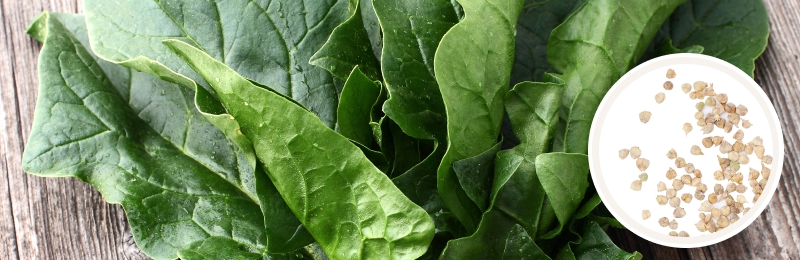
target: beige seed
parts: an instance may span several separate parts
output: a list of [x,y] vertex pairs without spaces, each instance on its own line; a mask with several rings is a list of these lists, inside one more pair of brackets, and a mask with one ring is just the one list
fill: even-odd
[[734,174],[734,173],[731,169],[727,169],[723,171],[723,175],[725,180],[730,180]]
[[709,232],[714,233],[717,231],[717,227],[713,221],[708,221],[706,224],[707,227]]
[[640,180],[636,180],[631,183],[630,188],[635,191],[640,191],[642,186],[642,181]]
[[[686,214],[686,212],[684,208],[678,207],[673,211],[673,216],[676,218],[683,218]],[[691,197],[690,198],[691,200]],[[676,223],[677,225],[677,222]]]
[[723,140],[720,146],[719,152],[725,154],[726,154],[733,150],[733,148],[731,144],[726,141]]
[[672,90],[674,86],[672,82],[670,81],[665,81],[663,84],[663,88],[666,90]]
[[721,93],[716,96],[718,102],[723,104],[728,102],[728,98],[727,94],[723,93]]
[[702,139],[702,145],[706,148],[711,148],[713,146],[712,137],[706,137]]
[[619,158],[621,159],[625,159],[628,155],[630,151],[627,149],[623,149],[619,150]]
[[660,181],[657,185],[657,191],[660,192],[664,191],[668,188],[666,188],[666,184],[662,181]]
[[678,237],[679,234],[675,231],[670,231],[668,234],[669,236]]
[[715,184],[714,189],[714,194],[719,195],[721,195],[724,189],[722,185],[720,184]]
[[712,97],[708,97],[705,101],[705,105],[711,107],[715,106],[716,104],[716,100]]
[[[697,111],[694,116],[696,120],[697,119],[703,119],[705,115],[702,111]],[[702,109],[701,107],[700,109]]]
[[692,199],[692,195],[688,193],[684,193],[681,197],[681,200],[686,203],[690,203]]
[[714,113],[710,113],[705,115],[705,121],[708,123],[715,123],[720,119],[719,115]]
[[[690,149],[690,153],[693,155],[702,155],[704,154],[699,146],[695,145],[693,145]],[[710,140],[709,138],[709,142],[710,144]]]
[[636,165],[640,172],[644,172],[649,166],[650,165],[650,161],[648,159],[642,158],[638,158],[636,161]]
[[714,127],[714,125],[712,124],[708,124],[704,126],[703,125],[702,130],[703,134],[709,134],[713,131]]
[[754,203],[757,202],[760,197],[760,193],[759,193],[755,195],[754,196],[753,201]]
[[730,193],[735,191],[736,187],[736,183],[731,183],[733,182],[729,183],[728,183],[726,188],[726,192]]
[[695,97],[695,99],[701,100],[702,101],[704,96],[705,96],[702,90],[696,90],[698,91],[694,91]]
[[637,159],[641,156],[642,152],[640,148],[637,146],[632,146],[630,150],[630,155],[632,159]]
[[762,146],[763,144],[763,140],[760,136],[756,136],[751,142],[753,145]]
[[701,221],[705,219],[706,214],[702,212],[700,212],[698,217]]
[[[695,107],[698,111],[698,113],[701,113],[701,114],[700,118],[704,118],[702,116],[702,109],[703,110],[705,105],[704,104],[703,102],[699,102],[697,103],[696,103]],[[696,112],[695,118],[698,118]]]
[[738,130],[733,136],[734,139],[740,141],[742,141],[744,137],[744,132],[742,130]]
[[738,125],[740,120],[740,116],[738,114],[730,113],[729,113],[727,117],[729,122],[733,125],[739,126]]
[[713,210],[713,205],[707,201],[703,201],[700,206],[699,211],[706,212],[711,212],[712,208]]
[[693,172],[693,174],[694,174],[696,178],[702,178],[702,176],[703,176],[701,171],[699,169],[695,169]]
[[745,129],[749,129],[753,124],[748,120],[742,119],[741,122],[742,120],[742,125]]
[[736,105],[734,103],[730,102],[729,102],[725,104],[725,112],[731,113],[734,114],[736,113]]
[[655,100],[658,104],[664,103],[663,102],[665,99],[665,93],[661,92],[657,94],[656,93]]
[[696,187],[701,184],[702,180],[701,178],[693,178],[691,182],[691,186]]
[[697,123],[696,124],[701,127],[706,126],[708,123],[703,119],[698,119]]
[[771,169],[766,167],[767,166],[762,163],[762,167],[761,174],[764,179],[768,179],[769,178],[771,173]]
[[747,187],[745,185],[739,184],[736,188],[736,192],[741,193],[745,193],[747,191]]
[[702,201],[704,198],[705,200],[705,195],[704,193],[700,191],[696,191],[694,197],[695,195],[695,199]]
[[729,223],[732,224],[736,222],[738,219],[739,221],[739,216],[735,214],[731,214],[727,217],[729,217]]
[[733,128],[733,123],[732,125],[729,121],[728,123],[726,123],[724,127],[724,131],[727,133],[730,133],[731,132]]
[[722,171],[718,170],[714,172],[714,179],[717,180],[723,180],[723,176]]
[[[749,169],[749,174],[748,179],[751,180],[757,180],[759,178],[760,174],[760,172],[752,168]],[[752,184],[751,186],[753,186]]]
[[688,134],[692,129],[693,128],[691,124],[689,123],[685,123],[683,126],[683,131],[684,131],[687,136]]
[[686,160],[681,157],[677,157],[675,160],[675,164],[677,168],[684,168],[682,167],[686,166]]
[[672,185],[675,190],[680,190],[684,187],[684,183],[682,182],[678,179],[674,179]]
[[718,116],[724,112],[724,108],[725,106],[721,103],[718,102],[714,107],[712,110],[712,114],[714,114]]
[[705,221],[701,220],[695,224],[695,225],[698,231],[703,232],[707,231],[706,224],[705,226]]
[[766,164],[771,164],[773,160],[772,156],[768,155],[766,155],[762,157],[762,162]]
[[660,205],[666,205],[669,199],[666,196],[662,195],[657,195],[656,198],[657,203]]
[[728,216],[731,212],[731,207],[729,206],[723,206],[721,209],[721,215],[726,216]]
[[676,72],[672,69],[668,69],[666,75],[667,78],[671,79],[676,77]]
[[689,98],[693,100],[697,98],[696,93],[697,92],[691,91],[689,93]]
[[671,199],[676,197],[677,193],[678,192],[674,189],[668,189],[665,194],[667,198],[667,199]]
[[716,203],[717,201],[717,195],[712,193],[708,197],[708,201],[711,203]]
[[708,189],[706,184],[701,184],[697,186],[697,191],[702,192],[700,193],[705,193]]
[[681,231],[678,233],[678,237],[689,237],[689,234],[685,231]]
[[677,156],[677,154],[675,150],[673,149],[671,149],[666,155],[668,159],[675,159]]
[[645,220],[649,219],[651,215],[650,211],[648,210],[643,210],[642,213],[642,219]]
[[689,184],[691,183],[691,179],[692,179],[690,175],[686,174],[688,175],[682,175],[680,179],[681,182],[685,184]]
[[640,112],[639,115],[640,122],[645,124],[648,123],[651,117],[652,113],[648,111],[642,111],[644,112]]
[[724,228],[728,226],[729,225],[729,221],[727,217],[725,216],[720,216],[717,221],[717,225],[721,228]]
[[752,145],[748,143],[748,144],[745,145],[745,150],[744,148],[745,153],[749,155],[753,154],[754,149]]
[[[689,93],[691,91],[692,85],[688,83],[683,83],[681,86],[683,92],[685,93]],[[666,86],[665,84],[665,88],[666,90]]]
[[696,90],[701,90],[705,89],[708,85],[706,82],[700,81],[695,81],[693,85],[695,91]]
[[740,116],[744,116],[748,113],[748,109],[743,105],[741,105],[741,104],[737,106],[736,113]]
[[713,137],[712,138],[712,142],[715,146],[719,146],[722,142],[723,141],[723,137],[721,136],[715,136]]
[[747,202],[746,198],[742,195],[737,195],[736,200],[738,203],[742,203],[743,204]]
[[743,164],[749,164],[749,157],[745,154],[743,154],[739,156],[739,161],[740,165]]
[[686,164],[685,168],[684,168],[687,174],[688,173],[694,173],[695,168],[693,164],[694,163],[690,163]]
[[666,177],[670,180],[674,179],[677,175],[676,171],[672,168],[670,167],[667,172],[666,175]]
[[719,209],[715,208],[714,207],[711,211],[711,214],[712,218],[717,218],[721,215],[721,211]]
[[[736,183],[741,184],[743,179],[743,174],[741,172],[737,172],[737,173],[733,175],[730,179],[731,182],[735,182]],[[738,166],[737,169],[738,171]]]
[[720,119],[715,122],[715,126],[717,126],[717,128],[724,129],[725,126],[727,122],[724,120]]
[[667,227],[669,225],[669,221],[668,218],[664,217],[663,217],[659,219],[658,222],[662,227]]
[[679,206],[680,204],[680,199],[678,197],[674,197],[670,199],[669,204],[671,207],[675,208]]
[[728,158],[732,161],[737,161],[739,158],[739,153],[734,151],[730,151],[728,154]]
[[740,141],[736,141],[732,146],[733,150],[737,152],[743,152],[744,150],[744,144]]
[[[676,220],[674,218],[673,220],[669,222],[669,228],[674,230],[678,228],[678,224]],[[675,236],[677,236],[677,233],[675,233]],[[672,234],[672,232],[669,233]]]
[[714,89],[713,87],[713,83],[705,89],[705,95],[710,97],[712,96],[716,96],[717,94]]
[[730,195],[726,196],[725,199],[726,205],[730,206],[734,205],[735,202],[734,201],[733,197]]
[[763,161],[763,156],[765,152],[765,148],[762,146],[754,146],[754,152],[757,158],[762,159]]

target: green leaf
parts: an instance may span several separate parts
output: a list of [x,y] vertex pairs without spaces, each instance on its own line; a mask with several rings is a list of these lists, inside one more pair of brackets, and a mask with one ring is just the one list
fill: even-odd
[[[678,49],[688,48],[696,45],[701,46],[704,54],[722,59],[736,66],[752,77],[755,67],[755,59],[759,57],[766,48],[769,34],[769,18],[762,0],[721,0],[717,1],[701,0],[689,0],[675,11],[661,27],[659,34],[655,41],[657,45],[673,45]],[[660,51],[659,55],[669,54],[669,52]],[[694,47],[691,51],[696,51],[698,47]]]
[[638,260],[642,259],[642,255],[637,252],[629,253],[622,250],[614,244],[604,231],[597,223],[591,221],[583,225],[582,239],[579,243],[572,247],[572,252],[574,253],[575,259],[582,260],[595,260],[600,259],[615,260]]
[[367,147],[371,147],[373,140],[373,135],[372,130],[369,124],[372,119],[372,107],[379,98],[381,89],[369,78],[361,72],[360,67],[355,67],[349,75],[346,82],[339,100],[339,104],[337,112],[338,116],[339,133],[346,137]]
[[207,80],[219,77],[221,83],[211,82],[223,103],[241,124],[243,134],[256,141],[254,145],[258,160],[269,169],[268,174],[287,203],[331,259],[370,259],[374,258],[411,259],[421,256],[434,236],[434,226],[427,213],[404,196],[385,175],[372,165],[358,148],[347,139],[327,127],[312,114],[291,102],[269,91],[257,87],[212,57],[185,43],[175,40],[169,40],[164,43]]
[[362,7],[359,6],[358,0],[354,0],[352,9],[354,9],[350,17],[343,23],[334,29],[328,41],[310,59],[309,63],[322,68],[328,71],[333,75],[341,79],[347,79],[354,67],[359,67],[367,77],[374,79],[379,79],[378,62],[373,52],[370,40],[370,36],[365,27],[362,15]]
[[560,223],[559,227],[554,232],[559,233],[561,228],[571,219],[583,200],[588,184],[589,165],[587,156],[582,154],[554,153],[546,153],[537,156],[535,162],[536,171],[541,184]]
[[234,246],[225,254],[246,257],[250,255],[265,256],[267,250],[275,252],[289,252],[311,242],[311,238],[293,215],[263,171],[251,167],[242,150],[194,109],[192,90],[98,59],[84,47],[88,43],[83,16],[44,13],[35,19],[29,30],[30,34],[44,43],[39,58],[39,93],[32,130],[23,155],[23,169],[32,174],[49,177],[76,177],[96,188],[109,203],[121,204],[125,210],[136,243],[145,254],[156,259],[174,259],[182,253],[223,244]]
[[506,247],[504,251],[502,259],[516,260],[519,259],[549,259],[549,257],[537,246],[532,238],[528,234],[523,227],[517,224],[513,227],[506,240]]
[[546,151],[554,135],[558,117],[558,111],[564,87],[559,83],[538,83],[524,82],[517,85],[505,98],[505,105],[510,117],[515,134],[520,136],[521,144],[511,149],[498,152],[495,164],[495,173],[491,196],[492,202],[490,209],[483,214],[478,230],[472,236],[449,241],[441,259],[501,259],[508,245],[507,237],[516,224],[523,227],[528,234],[537,234],[537,229],[541,226],[550,226],[541,216],[545,206],[545,194],[535,170],[535,157]]
[[[673,45],[671,40],[666,40],[658,49],[656,52],[659,55],[665,55],[679,53],[693,53],[700,54],[704,52],[704,47],[697,45],[692,45],[687,47],[683,49],[679,49]],[[658,43],[655,40],[654,43]]]
[[457,161],[453,163],[453,167],[459,182],[469,198],[483,211],[487,210],[489,205],[489,194],[491,190],[495,159],[497,154],[500,150],[503,142],[499,141],[496,145],[476,156]]
[[[587,154],[588,138],[592,120],[602,98],[615,82],[631,68],[635,65],[652,40],[659,27],[679,4],[686,0],[664,0],[650,1],[628,0],[589,0],[551,33],[548,43],[548,59],[553,67],[562,74],[561,78],[566,81],[567,87],[563,98],[560,124],[553,151]],[[587,25],[603,29],[587,30]]]
[[515,39],[516,44],[514,64],[511,76],[511,84],[514,85],[524,81],[542,81],[542,77],[545,72],[555,72],[547,58],[547,42],[552,30],[562,23],[566,18],[587,0],[560,0],[558,1],[526,0],[516,26],[517,32]]
[[444,101],[447,118],[447,127],[448,147],[438,170],[438,190],[445,204],[470,232],[476,230],[480,220],[481,210],[466,194],[460,185],[451,164],[456,161],[475,156],[489,149],[497,143],[504,112],[503,99],[508,90],[509,78],[513,61],[515,25],[523,4],[523,0],[464,0],[460,1],[465,13],[464,19],[448,31],[441,40],[434,59],[434,71]]
[[[196,81],[199,86],[207,86],[206,82],[179,58],[162,45],[162,40],[171,39],[184,41],[207,52],[216,59],[223,62],[245,77],[270,87],[279,93],[290,97],[302,104],[333,129],[335,121],[338,91],[330,74],[326,71],[308,63],[309,58],[325,43],[334,28],[348,18],[348,0],[319,1],[306,5],[304,1],[289,0],[259,1],[197,1],[185,0],[157,1],[153,0],[127,1],[88,0],[84,2],[93,50],[102,58],[191,88]],[[200,108],[204,112],[212,112]]]

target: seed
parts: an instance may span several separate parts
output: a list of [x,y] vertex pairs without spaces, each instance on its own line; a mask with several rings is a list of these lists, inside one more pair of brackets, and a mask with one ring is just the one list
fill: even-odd
[[[715,126],[717,126],[717,128],[723,129],[725,126],[726,122],[727,121],[723,120],[720,119],[715,121]],[[714,115],[716,115],[715,113]]]
[[681,231],[678,233],[678,237],[689,237],[689,234],[685,231]]
[[710,202],[706,201],[703,201],[700,206],[699,210],[705,212],[711,212],[713,206]]
[[723,206],[721,209],[721,215],[725,216],[729,215],[731,211],[731,207],[729,206]]
[[675,190],[680,190],[684,187],[684,183],[682,182],[678,179],[674,179],[672,185]]
[[697,123],[696,123],[697,125],[702,127],[708,124],[704,119],[698,119]]
[[715,208],[714,207],[711,211],[711,214],[712,218],[717,218],[721,215],[721,211],[719,209]]
[[708,97],[705,101],[705,105],[711,107],[715,106],[716,104],[716,100],[712,97]]
[[695,225],[698,230],[698,231],[703,232],[707,231],[706,224],[705,226],[705,221],[701,220],[700,219]]
[[731,113],[735,114],[736,112],[736,105],[734,103],[730,102],[725,104],[725,112]]
[[672,82],[670,81],[665,81],[663,84],[663,88],[666,90],[672,90],[674,86]]
[[680,199],[678,197],[674,197],[670,199],[669,204],[670,206],[674,208],[679,206],[680,204]]
[[723,140],[721,144],[720,145],[720,150],[719,148],[720,153],[726,154],[731,151],[733,150],[733,148],[731,144],[726,141]]
[[[691,84],[687,83],[683,83],[681,86],[683,92],[686,93],[690,92],[692,87]],[[667,88],[665,82],[665,89]],[[670,85],[670,90],[671,88],[671,83]]]
[[716,184],[714,187],[714,194],[718,195],[722,194],[723,190],[723,188],[721,184]]
[[642,213],[642,219],[645,220],[649,219],[651,215],[650,211],[648,210],[643,210]]
[[689,98],[693,100],[697,98],[696,93],[697,92],[691,91],[689,93]]
[[724,111],[724,105],[722,103],[718,102],[714,107],[712,110],[712,113],[718,115],[722,114]]
[[662,181],[660,181],[657,185],[657,191],[660,192],[665,191],[666,189],[666,184]]
[[[749,180],[757,180],[760,175],[760,172],[752,168],[750,168],[749,173]],[[755,185],[750,185],[753,186]]]
[[693,174],[694,174],[696,178],[702,178],[702,176],[703,176],[701,171],[699,169],[695,169],[693,172]]
[[665,194],[668,199],[672,199],[672,198],[676,197],[677,193],[678,192],[674,189],[668,189]]
[[701,178],[693,178],[691,182],[691,186],[696,187],[701,184],[702,180]]
[[760,197],[760,193],[759,193],[755,195],[754,194],[753,202],[755,203]]
[[[684,208],[678,207],[673,211],[673,216],[676,218],[683,218],[686,214],[686,212]],[[691,200],[691,196],[690,195],[689,200]],[[677,225],[677,222],[675,222],[676,224]],[[677,228],[677,226],[675,227]]]
[[658,93],[655,97],[655,101],[659,104],[661,104],[665,99],[665,94],[662,92]]
[[640,191],[642,186],[642,181],[640,180],[636,180],[631,183],[630,188],[635,191]]
[[672,149],[666,154],[668,159],[675,159],[677,156],[676,150]]
[[724,131],[727,133],[730,133],[732,130],[733,126],[734,125],[729,122],[727,122],[724,127]]
[[[695,145],[693,145],[690,150],[690,153],[693,155],[702,155],[704,154],[699,146]],[[708,147],[710,147],[710,140],[711,142],[710,138],[708,141],[709,145]],[[704,144],[705,146],[705,143]]]
[[714,172],[714,179],[717,180],[723,180],[723,176],[722,171],[718,170]]
[[728,183],[726,188],[726,192],[730,193],[734,191],[735,191],[736,187],[736,184],[732,182],[730,183]]
[[756,136],[751,142],[753,144],[758,146],[762,146],[763,144],[763,140],[760,136]]
[[647,173],[643,173],[639,175],[639,177],[642,182],[646,182],[648,180],[648,176]]
[[685,123],[683,126],[683,131],[684,131],[687,136],[688,134],[692,129],[693,128],[691,124],[689,123]]
[[740,168],[740,166],[739,162],[735,161],[732,161],[730,165],[730,169],[735,172],[736,170],[737,172]]
[[728,206],[734,205],[735,202],[734,201],[733,197],[730,195],[729,195],[725,197],[725,201]]
[[732,224],[736,222],[738,219],[739,221],[739,216],[735,214],[731,214],[727,216],[730,218],[729,219],[729,223]]
[[619,150],[619,155],[620,159],[625,159],[628,155],[630,151],[627,149],[623,149]]
[[713,84],[713,83],[705,89],[705,95],[710,97],[711,96],[715,96],[718,94],[714,91]]
[[636,165],[640,172],[644,172],[649,166],[650,165],[650,161],[648,159],[642,158],[638,158],[636,161]]
[[702,144],[705,148],[709,148],[712,147],[713,143],[712,141],[712,137],[706,137],[702,139]]
[[704,94],[702,90],[698,90],[694,92],[694,95],[695,99],[701,100],[701,102],[704,96]]
[[762,162],[766,164],[771,164],[773,159],[772,156],[768,155],[766,155],[762,157]]
[[667,234],[670,236],[677,237],[679,234],[675,231],[671,231]]
[[712,124],[707,124],[703,126],[702,130],[703,134],[708,134],[712,132],[714,128],[714,125]]
[[742,164],[748,164],[749,162],[749,157],[745,154],[739,156],[739,163]]
[[695,81],[693,85],[695,90],[701,90],[705,89],[708,85],[706,82],[700,81]]
[[661,205],[666,205],[669,199],[666,196],[662,195],[657,195],[656,198],[658,204]]
[[734,151],[730,151],[728,154],[728,158],[732,161],[737,161],[739,157],[739,153]]
[[754,149],[752,145],[750,144],[746,144],[744,150],[746,154],[750,155],[752,154]]
[[667,227],[669,225],[669,221],[668,218],[664,217],[663,217],[659,219],[658,222],[662,227]]
[[740,141],[742,141],[744,137],[744,132],[742,130],[738,130],[733,136],[734,139]]
[[721,93],[716,96],[718,102],[723,103],[723,104],[728,102],[728,98],[727,94],[723,93]]
[[695,192],[695,197],[697,200],[701,200],[705,199],[705,194],[699,190]]
[[[735,173],[730,179],[731,182],[735,182],[741,184],[743,179],[743,174],[739,172]],[[737,169],[738,171],[738,166]]]
[[637,159],[641,156],[642,152],[640,148],[637,146],[632,146],[630,150],[630,155],[632,159]]
[[672,168],[670,167],[667,172],[666,175],[666,177],[670,180],[674,179],[677,175],[676,171]]
[[709,232],[713,233],[717,231],[717,227],[714,222],[710,221],[709,220],[706,224],[707,227]]
[[645,123],[645,124],[648,123],[651,117],[652,113],[648,111],[642,111],[644,112],[640,112],[639,115],[640,122]]
[[767,180],[766,178],[762,178],[759,182],[759,183],[758,187],[759,186],[763,189],[766,185],[767,184]]
[[689,175],[682,175],[680,179],[681,182],[685,184],[690,184],[691,182],[691,176]]
[[712,113],[710,113],[705,115],[705,121],[708,123],[715,123],[720,119],[718,114]]
[[736,191],[739,193],[745,193],[747,191],[747,187],[745,185],[739,184],[738,186],[737,184]]
[[[705,115],[704,114],[702,111],[697,111],[694,116],[696,120],[697,119],[703,119]],[[705,122],[705,120],[702,121]],[[702,109],[701,107],[700,110]]]
[[688,193],[684,193],[681,197],[681,200],[686,203],[690,203],[692,199],[692,195]]
[[708,201],[711,203],[715,203],[717,202],[717,198],[716,194],[713,194],[713,193],[708,196]]
[[742,119],[741,122],[742,120],[742,125],[745,129],[749,129],[753,124],[748,120]]
[[728,226],[729,225],[729,221],[727,217],[725,216],[720,216],[717,221],[717,225],[721,228],[724,228]]
[[[669,228],[674,230],[678,228],[678,224],[676,220],[674,218],[673,220],[669,222]],[[677,233],[674,235],[677,236]]]
[[747,202],[746,198],[742,195],[737,195],[736,201],[743,204]]
[[675,78],[676,74],[674,70],[672,69],[668,69],[666,75],[666,77],[670,79]]
[[757,158],[762,159],[763,161],[763,156],[765,152],[765,148],[762,146],[754,146],[754,152]]
[[[702,111],[704,108],[705,104],[703,102],[700,102],[696,103],[695,108],[699,111],[697,112],[702,113]],[[695,116],[696,118],[698,117],[696,116]],[[702,117],[703,116],[699,117],[702,118]]]
[[[763,189],[761,185],[757,183],[757,185],[753,186],[753,193],[757,195],[761,194],[763,191]],[[754,201],[755,203],[755,198]]]
[[688,173],[693,173],[695,169],[695,168],[693,164],[694,163],[688,163],[687,165],[686,163],[685,171]]
[[730,180],[731,178],[734,174],[734,173],[731,169],[727,169],[723,171],[723,175],[725,180]]
[[768,179],[771,173],[771,169],[766,167],[767,166],[762,163],[762,167],[761,174],[764,179]]
[[722,142],[723,141],[723,137],[721,136],[715,136],[713,137],[712,138],[712,142],[715,146],[719,146]]
[[687,165],[686,164],[685,159],[684,159],[681,157],[677,157],[675,161],[676,167],[678,168],[682,168]]
[[741,116],[745,116],[748,112],[748,110],[745,106],[740,104],[740,105],[737,106],[736,113]]
[[740,120],[740,116],[737,114],[733,113],[729,113],[727,117],[729,122],[733,124],[734,125],[738,126],[738,124]]

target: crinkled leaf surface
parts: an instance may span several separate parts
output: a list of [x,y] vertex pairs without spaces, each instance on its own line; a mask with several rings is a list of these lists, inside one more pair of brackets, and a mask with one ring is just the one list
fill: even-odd
[[669,16],[676,7],[686,0],[664,0],[650,1],[628,0],[589,0],[551,33],[548,43],[548,58],[553,68],[562,73],[561,77],[567,85],[562,102],[561,118],[553,150],[574,153],[586,154],[588,150],[588,138],[592,120],[603,96],[619,78],[634,66],[647,48],[661,25]]
[[547,56],[547,44],[551,31],[564,21],[571,13],[583,4],[587,0],[526,0],[516,26],[517,32],[515,39],[516,44],[514,64],[511,76],[511,84],[514,85],[524,81],[542,81],[542,77],[545,72],[554,72],[554,70],[548,61]]
[[341,79],[347,79],[354,67],[358,66],[363,73],[370,78],[375,79],[379,79],[378,62],[374,54],[370,40],[370,36],[365,26],[362,14],[362,5],[359,5],[359,1],[355,0],[352,4],[351,9],[353,9],[352,15],[343,23],[334,29],[331,36],[318,52],[311,57],[309,63],[325,69],[335,76]]
[[492,202],[491,208],[483,214],[478,230],[469,237],[449,241],[443,255],[443,259],[501,259],[505,253],[510,233],[516,225],[523,227],[528,234],[537,234],[537,230],[540,226],[549,227],[548,219],[540,217],[545,207],[545,192],[541,185],[534,165],[536,156],[547,151],[555,132],[562,93],[564,89],[563,83],[537,83],[525,82],[517,85],[505,98],[505,105],[510,117],[514,131],[521,141],[520,145],[498,153],[495,165],[495,174],[491,196]]
[[562,228],[573,216],[575,212],[580,206],[587,188],[589,186],[588,179],[589,169],[588,156],[581,154],[555,153],[545,153],[537,156],[535,160],[535,164],[537,175],[548,197],[549,203],[558,219],[560,224],[553,232],[558,234]]
[[522,0],[464,0],[459,2],[464,10],[464,19],[450,29],[443,37],[436,52],[434,60],[434,71],[445,105],[447,120],[447,130],[448,146],[438,170],[438,190],[445,204],[470,232],[476,230],[481,217],[481,210],[467,195],[459,183],[452,166],[454,162],[480,154],[490,149],[497,143],[504,112],[503,99],[508,91],[509,77],[513,63],[515,25],[523,4]]
[[267,257],[266,251],[288,252],[310,243],[311,239],[286,205],[262,169],[254,170],[238,147],[194,109],[191,90],[96,58],[85,48],[87,39],[83,16],[44,13],[35,20],[29,30],[30,35],[44,43],[39,59],[40,88],[32,131],[23,156],[23,166],[26,172],[47,177],[77,177],[98,189],[109,203],[121,204],[125,210],[135,241],[142,251],[155,259],[193,259],[207,248],[226,245],[226,255]]
[[[663,24],[654,42],[656,46],[669,44],[678,49],[682,49],[697,45],[702,46],[704,54],[722,59],[736,66],[752,77],[755,67],[755,59],[759,57],[766,47],[769,34],[769,20],[763,1],[759,0],[687,0],[685,4],[677,8],[670,18]],[[657,54],[663,55],[668,54],[662,51]]]
[[413,259],[423,255],[434,235],[434,224],[426,212],[403,195],[380,170],[373,166],[360,150],[347,139],[325,126],[317,117],[291,102],[271,92],[256,86],[207,54],[181,41],[169,40],[164,43],[211,83],[224,105],[241,124],[243,134],[253,140],[257,158],[268,170],[269,176],[287,203],[331,259]]
[[331,75],[326,71],[308,63],[309,59],[326,41],[334,28],[348,18],[348,0],[307,1],[303,0],[233,0],[229,1],[159,0],[124,1],[86,0],[84,7],[86,11],[92,49],[102,58],[165,78],[177,78],[181,81],[194,81],[204,86],[203,79],[181,60],[161,44],[162,40],[173,39],[184,41],[207,52],[216,59],[223,62],[243,76],[267,86],[299,102],[319,117],[330,127],[334,127],[338,94]]

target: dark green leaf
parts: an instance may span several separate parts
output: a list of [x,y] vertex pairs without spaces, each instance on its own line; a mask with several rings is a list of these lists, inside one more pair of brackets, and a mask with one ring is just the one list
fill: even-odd
[[580,205],[584,197],[585,192],[588,185],[588,176],[589,172],[588,157],[582,154],[554,153],[547,153],[536,156],[535,164],[537,175],[554,211],[560,224],[551,234],[559,234],[562,226],[566,225]]
[[355,67],[349,75],[341,94],[337,111],[339,133],[348,138],[367,147],[371,147],[373,140],[373,136],[372,129],[369,125],[372,119],[372,107],[379,98],[381,89],[369,78],[361,72],[360,67]]
[[[308,63],[309,58],[325,43],[335,26],[341,24],[348,16],[348,0],[318,1],[308,5],[303,1],[290,0],[258,1],[204,1],[180,0],[158,1],[154,0],[126,1],[86,0],[84,4],[92,47],[100,57],[179,84],[192,87],[196,81],[201,86],[207,85],[199,75],[161,44],[162,40],[171,39],[184,41],[207,52],[216,59],[223,62],[245,77],[270,87],[282,94],[290,97],[302,104],[319,117],[330,127],[334,127],[337,102],[337,90],[329,72]],[[202,109],[203,103],[197,102],[203,112],[214,112]]]
[[581,242],[571,247],[576,260],[601,260],[605,259],[610,260],[638,260],[642,259],[642,255],[637,252],[631,253],[626,252],[617,247],[598,224],[590,221],[584,224],[583,227],[582,237]]
[[492,185],[493,172],[495,167],[494,163],[496,156],[500,149],[503,142],[499,141],[496,145],[476,156],[457,161],[453,163],[453,167],[459,182],[469,198],[473,200],[483,212],[488,209],[490,197],[489,197]]
[[84,47],[88,43],[83,16],[43,13],[33,23],[28,32],[44,43],[39,59],[40,87],[32,131],[23,156],[23,167],[26,172],[47,177],[76,177],[96,187],[109,203],[121,204],[124,208],[135,240],[142,251],[156,259],[174,259],[183,251],[191,251],[223,244],[232,246],[225,254],[246,257],[252,254],[263,256],[267,251],[288,252],[311,242],[311,238],[293,215],[263,171],[251,167],[242,151],[194,109],[192,90],[98,59]]
[[241,124],[243,134],[253,140],[257,158],[269,169],[268,173],[283,198],[331,259],[416,258],[425,252],[434,235],[434,225],[427,213],[407,198],[347,139],[327,127],[312,114],[291,102],[271,92],[255,86],[232,70],[201,51],[181,41],[167,40],[165,44],[207,80],[219,78],[221,83],[211,80],[211,85],[219,95],[222,102]]
[[515,25],[523,4],[523,0],[464,0],[459,2],[463,8],[465,15],[463,20],[449,30],[443,37],[435,54],[434,63],[435,75],[441,91],[447,113],[447,132],[448,148],[438,170],[438,190],[445,204],[470,232],[476,230],[481,217],[481,210],[466,194],[460,185],[451,164],[456,161],[475,156],[489,149],[497,143],[504,112],[503,99],[508,91],[509,77],[513,63]]
[[[589,132],[592,120],[602,98],[615,82],[631,68],[635,65],[654,37],[659,27],[674,9],[685,0],[664,0],[650,1],[628,0],[589,0],[553,31],[548,42],[548,59],[553,67],[562,74],[567,86],[562,103],[561,118],[553,151],[587,154]],[[588,30],[587,25],[602,29]]]
[[502,259],[514,260],[523,259],[549,259],[549,257],[537,246],[532,238],[528,234],[523,227],[517,224],[513,227],[506,240],[506,247]]
[[[673,46],[677,49],[682,49],[700,45],[704,54],[722,59],[736,66],[752,77],[755,66],[754,62],[766,48],[769,32],[769,20],[763,0],[688,0],[685,4],[677,8],[670,18],[662,25],[658,36],[655,41],[656,46],[663,45]],[[669,54],[671,49],[667,48],[658,52],[659,55]],[[696,52],[698,48],[694,47],[681,52]]]
[[323,68],[328,71],[333,75],[341,79],[347,79],[354,67],[359,67],[367,77],[374,79],[379,79],[378,62],[373,52],[369,34],[365,28],[362,18],[362,9],[358,4],[358,0],[355,0],[352,15],[343,23],[334,29],[328,41],[310,59],[309,63],[316,66]]

